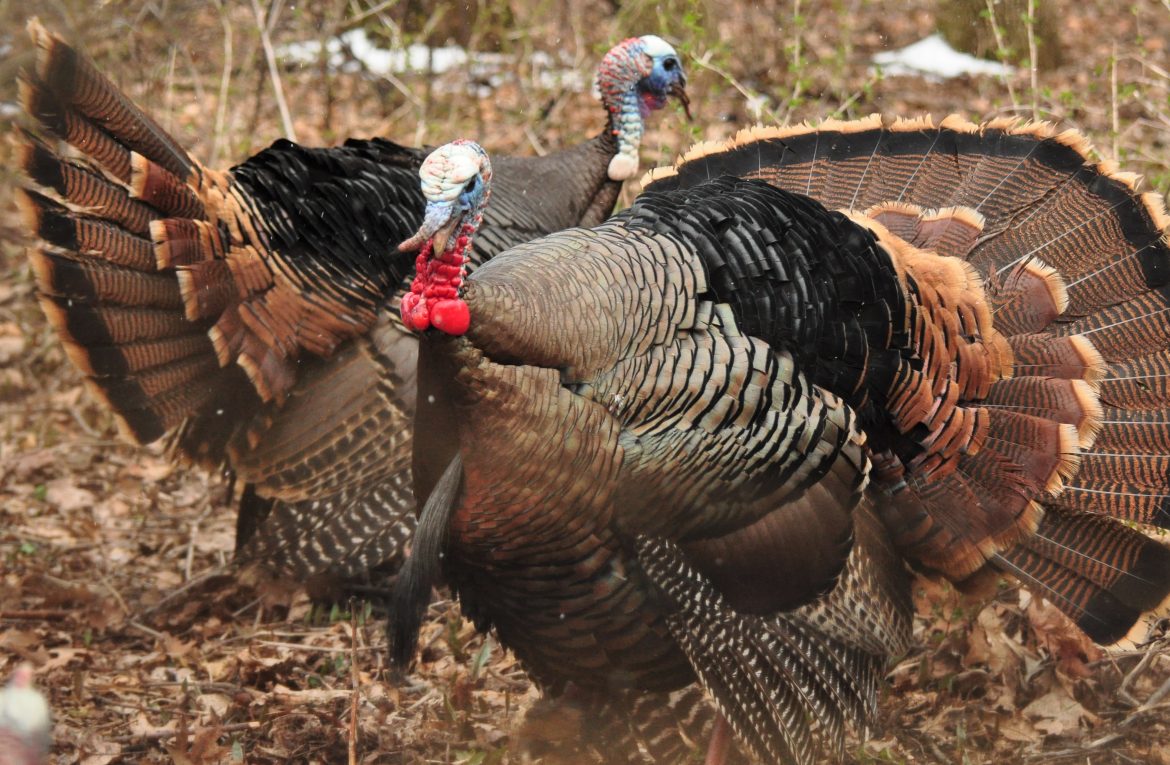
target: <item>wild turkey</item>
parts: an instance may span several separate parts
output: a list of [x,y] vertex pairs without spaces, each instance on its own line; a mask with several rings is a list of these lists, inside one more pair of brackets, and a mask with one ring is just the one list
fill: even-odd
[[[390,251],[420,223],[423,206],[416,170],[427,152],[380,140],[348,140],[343,147],[313,150],[282,140],[225,173],[204,168],[75,50],[33,21],[28,28],[37,48],[36,68],[21,81],[24,106],[43,131],[73,144],[86,161],[67,159],[40,138],[28,137],[22,166],[33,181],[54,191],[66,204],[27,190],[21,202],[30,230],[50,246],[29,253],[45,311],[71,358],[115,414],[126,436],[146,444],[169,433],[177,456],[211,467],[226,465],[243,484],[237,543],[242,556],[297,576],[352,577],[396,558],[415,521],[408,480],[416,342],[382,306],[402,284],[410,263]],[[635,171],[643,118],[675,96],[686,106],[685,77],[674,49],[658,37],[645,35],[617,44],[603,59],[597,76],[608,117],[605,131],[588,142],[545,157],[503,159],[497,181],[499,202],[486,222],[478,258],[552,230],[602,221],[613,209],[622,181]]]
[[414,466],[415,493],[423,508],[411,555],[395,587],[392,647],[396,663],[410,661],[421,607],[440,570],[479,629],[494,628],[538,682],[555,694],[568,683],[604,697],[629,688],[659,693],[699,680],[748,750],[763,761],[809,763],[819,742],[840,754],[845,723],[867,720],[886,659],[907,647],[909,605],[904,563],[961,581],[995,572],[1012,574],[1055,603],[1100,644],[1137,643],[1170,594],[1170,551],[1133,526],[1170,526],[1166,510],[1170,396],[1170,257],[1161,198],[1135,192],[1136,177],[1088,160],[1087,143],[1076,133],[1001,120],[979,126],[957,119],[884,122],[877,117],[857,122],[747,131],[728,144],[699,145],[675,168],[662,170],[633,205],[599,227],[557,233],[504,252],[463,280],[465,252],[486,202],[491,165],[475,146],[444,147],[462,159],[422,164],[430,203],[420,239],[462,226],[437,256],[432,239],[423,245],[403,312],[406,326],[421,330]]
[[16,667],[7,685],[0,691],[0,765],[37,765],[48,761],[48,752],[51,742],[51,718],[48,704],[43,695],[33,687],[33,668],[27,664],[21,664]]

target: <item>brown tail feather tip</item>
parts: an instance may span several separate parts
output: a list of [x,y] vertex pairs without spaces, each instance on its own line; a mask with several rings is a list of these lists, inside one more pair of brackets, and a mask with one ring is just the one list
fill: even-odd
[[51,49],[59,40],[46,29],[40,22],[38,17],[34,16],[27,21],[26,29],[33,43],[37,50],[37,61],[38,69],[41,69],[44,65],[42,57],[48,55]]
[[1062,423],[1059,427],[1059,458],[1056,468],[1048,479],[1045,489],[1051,495],[1055,495],[1062,491],[1066,481],[1076,475],[1080,464],[1080,449],[1081,437],[1076,426]]
[[46,294],[53,294],[52,266],[46,254],[37,248],[28,248],[27,255],[39,292]]
[[14,200],[23,223],[26,229],[38,236],[42,226],[42,209],[35,199],[40,196],[25,188],[15,188],[14,193]]
[[1101,430],[1104,416],[1104,408],[1096,391],[1092,384],[1085,380],[1073,380],[1072,385],[1075,397],[1084,414],[1083,419],[1076,426],[1079,439],[1079,447],[1082,452],[1091,448]]

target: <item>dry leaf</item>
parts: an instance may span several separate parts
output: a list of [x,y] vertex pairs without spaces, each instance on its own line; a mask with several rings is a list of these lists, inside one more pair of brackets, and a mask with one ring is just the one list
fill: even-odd
[[1038,698],[1026,706],[1022,712],[1033,721],[1036,729],[1048,735],[1067,735],[1082,728],[1082,720],[1092,717],[1088,711],[1062,688],[1058,687]]
[[45,500],[60,512],[67,513],[92,507],[95,502],[95,496],[91,491],[78,487],[69,479],[57,479],[48,483],[45,495]]
[[1074,677],[1089,677],[1092,673],[1086,664],[1101,658],[1105,653],[1061,611],[1045,599],[1031,598],[1026,607],[1025,612],[1036,634],[1038,642],[1047,649],[1056,660],[1059,668]]

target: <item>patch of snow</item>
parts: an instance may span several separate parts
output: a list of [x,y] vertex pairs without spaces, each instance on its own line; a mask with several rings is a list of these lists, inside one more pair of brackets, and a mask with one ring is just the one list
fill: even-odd
[[900,50],[877,53],[872,59],[873,65],[887,75],[894,76],[901,75],[920,76],[932,82],[936,82],[963,75],[979,75],[1010,76],[1014,71],[1012,67],[1002,63],[984,60],[955,50],[937,33]]
[[[431,47],[415,43],[403,49],[389,50],[377,46],[362,29],[356,29],[325,41],[329,67],[341,71],[356,71],[362,69],[377,76],[430,73],[436,76],[464,70],[470,82],[479,84],[472,89],[484,96],[504,81],[504,75],[510,68],[513,58],[500,53],[484,52],[469,53],[460,46]],[[549,90],[568,89],[578,91],[587,86],[587,79],[571,67],[556,61],[546,53],[536,51],[529,60],[534,77],[533,86]],[[317,62],[321,49],[320,41],[312,40],[283,45],[277,48],[277,57],[294,64],[308,64]]]

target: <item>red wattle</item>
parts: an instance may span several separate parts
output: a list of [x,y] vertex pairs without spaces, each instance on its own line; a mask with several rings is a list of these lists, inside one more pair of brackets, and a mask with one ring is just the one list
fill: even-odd
[[432,304],[430,312],[430,320],[436,328],[448,334],[458,336],[467,332],[470,324],[469,306],[461,299],[439,299]]
[[428,314],[426,302],[422,300],[421,296],[413,292],[409,292],[403,295],[400,305],[401,315],[404,324],[409,330],[420,332],[425,331],[430,325],[430,319]]
[[433,251],[433,242],[427,240],[416,259],[416,275],[411,285],[411,290],[401,298],[400,307],[403,323],[409,330],[421,332],[432,326],[448,334],[459,335],[466,333],[470,325],[469,307],[459,296],[459,289],[463,282],[463,270],[467,260],[466,250],[470,244],[470,235],[476,228],[471,224],[464,224],[463,230],[449,249],[436,255]]

